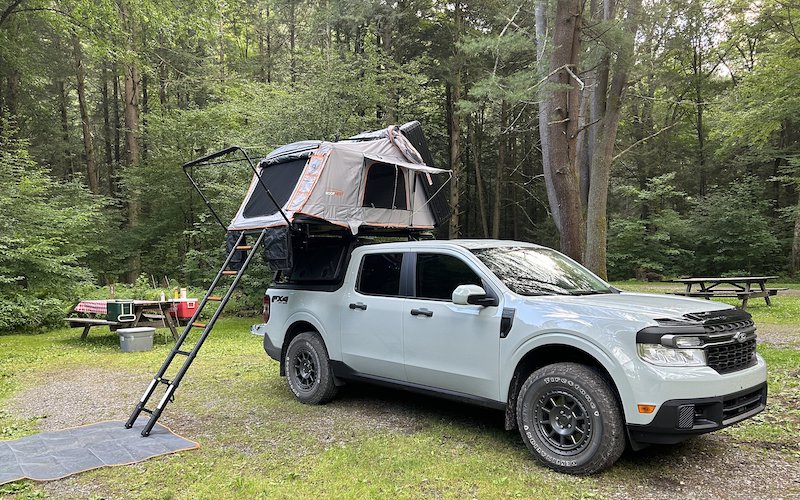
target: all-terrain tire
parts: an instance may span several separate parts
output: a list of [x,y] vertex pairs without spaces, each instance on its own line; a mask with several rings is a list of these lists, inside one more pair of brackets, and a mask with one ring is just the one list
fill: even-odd
[[517,420],[521,435],[527,447],[540,462],[557,471],[572,474],[592,474],[607,468],[616,462],[625,448],[624,424],[619,405],[612,389],[600,373],[585,365],[565,362],[549,365],[535,371],[529,376],[520,389],[517,401]]
[[298,401],[305,404],[324,404],[332,400],[338,392],[330,366],[327,350],[320,336],[315,332],[304,332],[293,338],[288,347],[284,360],[284,365],[288,386]]

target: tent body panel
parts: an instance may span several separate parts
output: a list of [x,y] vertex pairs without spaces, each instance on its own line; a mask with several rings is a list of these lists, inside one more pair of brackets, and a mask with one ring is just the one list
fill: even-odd
[[[349,140],[338,142],[303,141],[278,148],[259,163],[258,172],[290,221],[294,221],[295,216],[309,217],[341,227],[347,227],[355,235],[362,226],[385,228],[431,229],[438,224],[437,216],[432,210],[430,189],[436,176],[450,172],[408,160],[420,157],[411,144],[394,129],[389,129],[385,134],[362,140]],[[285,220],[254,176],[244,201],[229,226],[229,230],[248,230],[286,225]],[[380,183],[375,179],[373,189],[388,191],[371,197],[365,202],[364,196],[370,167],[378,163],[393,166],[396,172],[394,179],[387,181],[385,174]]]

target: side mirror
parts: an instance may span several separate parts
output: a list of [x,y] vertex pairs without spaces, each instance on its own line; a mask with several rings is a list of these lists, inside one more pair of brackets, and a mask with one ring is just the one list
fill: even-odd
[[481,287],[476,285],[460,285],[452,292],[452,303],[459,305],[466,305],[497,306],[499,301],[495,298],[487,295],[485,290]]

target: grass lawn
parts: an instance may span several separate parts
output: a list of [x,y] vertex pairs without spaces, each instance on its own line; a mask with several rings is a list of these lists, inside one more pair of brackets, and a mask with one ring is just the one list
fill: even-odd
[[[249,334],[249,326],[257,319],[221,319],[160,422],[200,444],[202,448],[126,466],[103,468],[48,483],[21,481],[0,486],[0,497],[179,498],[281,498],[301,496],[358,498],[477,497],[567,498],[713,496],[753,497],[748,490],[728,489],[743,477],[762,475],[761,494],[800,495],[800,349],[759,346],[770,367],[770,405],[767,411],[744,424],[674,446],[654,446],[638,453],[627,452],[616,466],[601,475],[583,478],[561,475],[537,465],[516,432],[505,432],[500,412],[375,387],[349,386],[328,406],[307,406],[296,403],[278,372],[278,364],[265,356],[258,337]],[[82,343],[79,330],[60,329],[39,335],[0,335],[0,440],[11,439],[37,432],[110,419],[124,420],[169,350],[159,342],[150,353],[120,353],[117,336],[98,328]]]

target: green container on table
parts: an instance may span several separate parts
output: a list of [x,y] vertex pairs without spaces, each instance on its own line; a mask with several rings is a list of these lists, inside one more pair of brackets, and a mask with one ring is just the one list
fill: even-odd
[[135,320],[134,307],[133,301],[129,300],[109,300],[107,303],[107,314],[106,319],[113,322],[126,323],[132,322]]

